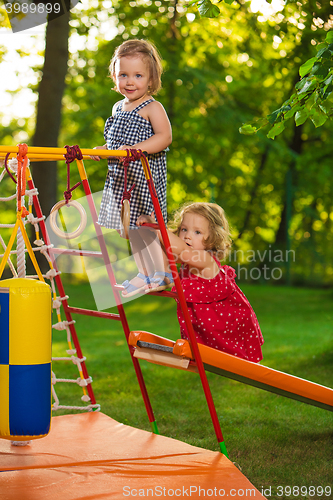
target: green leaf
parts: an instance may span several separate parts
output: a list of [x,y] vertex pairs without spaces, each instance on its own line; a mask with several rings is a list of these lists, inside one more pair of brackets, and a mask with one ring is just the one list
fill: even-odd
[[298,82],[296,83],[295,87],[297,90],[301,90],[303,88],[307,81],[309,81],[309,78],[303,78]]
[[259,118],[261,119],[257,119],[250,122],[245,123],[239,128],[239,132],[244,135],[250,135],[254,134],[263,127],[268,124],[268,120],[265,118]]
[[282,108],[279,108],[267,116],[268,121],[272,124],[276,122],[280,116],[282,111]]
[[317,80],[314,78],[310,79],[309,77],[309,79],[305,79],[304,86],[303,84],[299,91],[299,94],[307,92],[309,92],[315,89],[317,85]]
[[296,112],[295,116],[295,120],[296,126],[302,125],[307,119],[309,115],[309,110],[305,107],[304,106],[301,110]]
[[244,135],[252,135],[256,133],[257,131],[258,130],[249,123],[245,123],[239,128],[239,132]]
[[220,9],[209,0],[204,0],[198,4],[198,10],[201,16],[204,17],[213,18],[218,17],[220,13]]
[[323,91],[322,98],[323,100],[327,99],[330,95],[333,89],[333,85],[331,82],[330,84],[324,87],[324,93]]
[[329,71],[329,67],[327,67],[327,64],[324,64],[320,62],[318,62],[314,64],[311,72],[311,75],[314,75],[319,76],[324,78],[328,75]]
[[272,128],[267,135],[267,137],[273,139],[282,132],[285,128],[285,122],[283,121],[280,122],[275,124]]
[[325,41],[328,43],[333,43],[333,30],[332,30],[327,33]]
[[316,128],[322,126],[326,121],[328,117],[325,114],[315,111],[313,115],[310,118]]
[[333,76],[332,74],[325,80],[324,85],[329,85],[331,82],[332,84]]
[[326,47],[317,52],[317,58],[323,58],[330,59],[331,57],[331,51]]
[[308,73],[309,73],[317,59],[315,56],[304,63],[299,69],[299,73],[301,77],[303,77]]
[[303,106],[299,103],[298,103],[292,107],[284,116],[285,121],[286,120],[292,118],[296,112],[300,110],[302,107]]
[[331,116],[333,112],[333,105],[330,105],[326,100],[326,102],[324,105],[323,103],[319,104],[319,108],[326,114],[324,115]]

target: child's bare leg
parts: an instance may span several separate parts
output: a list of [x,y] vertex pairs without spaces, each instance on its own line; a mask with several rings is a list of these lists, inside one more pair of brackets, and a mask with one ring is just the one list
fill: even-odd
[[164,247],[157,238],[150,244],[149,249],[152,259],[154,263],[154,275],[152,279],[150,284],[146,285],[146,291],[152,290],[163,287],[170,286],[173,281],[170,269],[170,267],[166,252]]
[[[130,290],[133,290],[133,286],[139,290],[143,289],[148,282],[146,278],[154,274],[155,267],[148,249],[150,244],[157,237],[154,233],[146,228],[141,228],[129,230],[129,238],[134,259],[138,269],[138,275],[131,279],[129,282],[131,286]],[[124,290],[123,295],[124,297],[128,294],[126,290]]]

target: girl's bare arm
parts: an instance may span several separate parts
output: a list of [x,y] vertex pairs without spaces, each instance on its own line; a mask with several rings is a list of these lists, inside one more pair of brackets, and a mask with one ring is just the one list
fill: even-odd
[[172,141],[172,131],[170,122],[163,106],[158,101],[154,101],[146,107],[147,109],[147,113],[144,118],[150,121],[154,132],[153,136],[143,142],[132,145],[123,145],[117,149],[140,149],[147,152],[149,154],[157,153],[162,151],[170,145]]
[[[215,261],[210,254],[210,253],[205,250],[197,250],[190,247],[180,238],[169,230],[167,230],[170,242],[171,250],[176,262],[183,263],[189,265],[193,273],[193,269],[197,269],[203,276],[208,278],[213,277],[217,274],[218,269]],[[141,215],[137,220],[136,224],[140,226],[146,222],[151,223],[157,223],[153,217],[146,215]],[[152,230],[156,231],[161,243],[164,245],[161,232],[152,228]]]

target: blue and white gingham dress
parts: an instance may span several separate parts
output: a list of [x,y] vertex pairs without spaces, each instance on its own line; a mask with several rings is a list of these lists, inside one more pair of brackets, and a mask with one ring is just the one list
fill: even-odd
[[[150,98],[131,111],[122,111],[122,100],[118,105],[114,115],[108,118],[105,124],[104,135],[108,149],[115,150],[125,144],[130,146],[145,141],[154,134],[151,124],[137,112],[154,100]],[[121,229],[120,213],[124,187],[124,169],[118,160],[109,160],[108,170],[101,203],[98,221],[99,224],[111,229]],[[130,208],[130,229],[137,228],[136,221],[141,214],[150,215],[154,209],[140,159],[134,162],[130,162],[127,173],[127,190],[135,183],[135,187],[131,193]],[[167,222],[166,188],[167,179],[166,166],[166,151],[148,155],[148,159],[152,174],[155,187],[165,223]]]

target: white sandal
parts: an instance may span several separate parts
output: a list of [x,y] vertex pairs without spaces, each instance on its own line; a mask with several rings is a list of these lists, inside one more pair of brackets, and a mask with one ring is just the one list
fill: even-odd
[[[160,291],[164,290],[172,286],[173,286],[174,282],[173,278],[172,273],[162,272],[155,272],[152,278],[150,278],[150,283],[153,284],[157,284],[157,286],[156,287],[152,287],[146,288],[145,293]],[[165,279],[162,278],[166,278],[170,281],[169,282],[168,284]],[[159,278],[154,276],[162,276]]]

